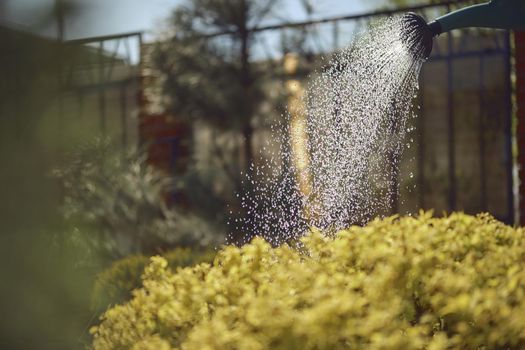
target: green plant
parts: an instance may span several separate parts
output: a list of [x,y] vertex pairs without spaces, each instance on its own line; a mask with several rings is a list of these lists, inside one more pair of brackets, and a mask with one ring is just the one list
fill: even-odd
[[143,287],[133,292],[133,298],[127,303],[113,307],[104,314],[100,325],[92,329],[94,349],[146,348],[153,345],[167,349],[502,349],[524,349],[525,343],[525,272],[522,267],[525,262],[525,229],[508,227],[485,214],[475,217],[458,213],[442,218],[433,218],[430,213],[422,213],[417,217],[394,217],[373,221],[365,227],[351,227],[329,239],[313,229],[303,240],[303,246],[297,249],[284,245],[275,249],[258,237],[242,248],[226,247],[219,252],[213,265],[201,264],[172,272],[164,258],[154,256],[143,277]]
[[[150,259],[144,255],[133,255],[116,261],[108,268],[97,275],[92,293],[92,309],[97,310],[103,310],[110,305],[118,304],[130,299],[132,295],[132,291],[141,287],[142,283],[141,276]],[[193,265],[197,263],[206,262],[211,263],[216,253],[214,250],[201,250],[197,251],[186,248],[177,248],[167,252],[162,255],[166,260],[170,268],[174,270],[179,267],[184,267]]]
[[87,226],[99,235],[87,237],[92,244],[112,258],[117,258],[132,254],[143,253],[153,253],[178,246],[195,247],[206,247],[220,242],[222,238],[204,218],[181,208],[168,208],[163,197],[179,185],[175,179],[167,176],[148,164],[145,154],[137,150],[131,150],[127,152],[115,152],[109,141],[98,139],[81,147],[72,157],[68,166],[55,171],[55,176],[62,180],[65,196],[64,213],[67,218],[81,226]]

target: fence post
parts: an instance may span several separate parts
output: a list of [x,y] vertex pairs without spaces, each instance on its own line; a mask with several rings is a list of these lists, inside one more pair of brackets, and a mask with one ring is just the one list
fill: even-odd
[[519,186],[519,209],[520,225],[525,225],[525,32],[515,32],[514,36],[515,46],[515,57],[516,79],[516,95],[517,117],[517,142],[518,146]]

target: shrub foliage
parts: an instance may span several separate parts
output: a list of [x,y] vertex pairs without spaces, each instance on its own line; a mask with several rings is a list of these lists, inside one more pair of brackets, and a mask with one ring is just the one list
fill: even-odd
[[418,217],[377,219],[365,227],[352,227],[329,239],[313,229],[303,240],[299,249],[285,246],[274,248],[259,238],[242,247],[226,247],[219,252],[213,264],[201,264],[172,272],[164,258],[153,257],[143,276],[143,287],[133,292],[133,298],[128,302],[110,309],[103,315],[100,325],[92,329],[94,349],[343,349],[524,349],[525,345],[525,242],[524,229],[506,226],[486,214],[475,217],[457,213],[445,218],[433,218],[430,213],[421,213]]
[[[97,275],[93,289],[91,305],[94,310],[103,310],[109,305],[117,304],[125,301],[131,298],[133,290],[141,287],[142,283],[141,276],[149,261],[148,257],[144,255],[133,255],[116,261],[108,268]],[[169,268],[174,270],[179,267],[185,267],[204,262],[212,262],[216,252],[211,249],[207,250],[193,250],[189,248],[183,248],[179,247],[163,254],[162,257],[166,259]]]
[[116,152],[110,141],[106,139],[95,139],[79,148],[77,152],[73,153],[67,166],[54,171],[54,175],[61,180],[64,191],[64,216],[80,225],[80,232],[92,228],[87,233],[98,233],[94,235],[84,235],[89,246],[113,259],[141,253],[151,254],[155,252],[179,246],[203,248],[223,241],[223,237],[217,234],[210,223],[196,213],[189,213],[181,208],[170,208],[166,205],[165,196],[176,188],[177,181],[147,163],[147,155],[143,150],[131,149],[125,152]]

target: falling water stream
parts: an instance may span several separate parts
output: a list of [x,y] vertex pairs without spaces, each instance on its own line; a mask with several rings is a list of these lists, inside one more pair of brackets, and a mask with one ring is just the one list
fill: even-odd
[[[381,21],[356,37],[352,45],[334,54],[321,71],[310,76],[300,103],[287,113],[282,124],[274,126],[270,142],[279,145],[266,164],[253,167],[254,178],[250,179],[252,190],[240,196],[245,214],[242,219],[232,219],[230,223],[235,230],[262,236],[276,244],[302,234],[309,227],[319,227],[329,234],[354,223],[364,223],[381,213],[387,213],[399,191],[397,177],[399,161],[405,145],[405,136],[409,118],[413,115],[413,101],[418,89],[418,77],[423,61],[410,53],[402,36],[403,22],[400,18],[390,18]],[[271,165],[276,158],[285,165],[277,168]]]

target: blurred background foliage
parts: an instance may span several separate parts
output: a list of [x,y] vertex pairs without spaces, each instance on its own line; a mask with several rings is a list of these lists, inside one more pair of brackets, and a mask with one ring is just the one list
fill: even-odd
[[82,227],[89,227],[91,233],[97,233],[86,237],[87,242],[92,246],[94,250],[110,259],[121,258],[132,254],[143,253],[152,255],[174,247],[193,247],[200,248],[218,245],[222,240],[223,232],[216,232],[207,221],[194,212],[190,212],[179,206],[178,208],[168,207],[165,198],[168,194],[181,188],[185,188],[183,179],[178,180],[162,173],[147,163],[147,156],[143,151],[135,150],[116,152],[108,140],[95,139],[95,141],[82,146],[72,155],[70,160],[63,168],[55,170],[54,175],[62,181],[64,195],[63,213],[67,221],[76,222]]

